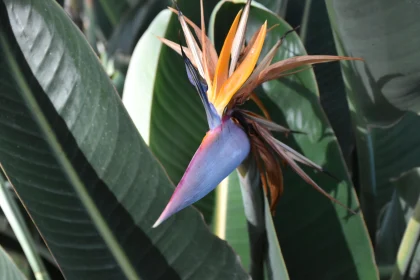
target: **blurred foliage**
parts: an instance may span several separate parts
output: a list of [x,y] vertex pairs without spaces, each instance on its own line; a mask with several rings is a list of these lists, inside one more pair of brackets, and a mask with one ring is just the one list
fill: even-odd
[[[262,279],[261,271],[266,270],[269,279],[309,279],[420,279],[420,230],[417,225],[420,215],[420,149],[420,116],[420,36],[420,4],[416,1],[380,0],[318,0],[261,0],[253,6],[247,36],[268,18],[270,25],[279,24],[267,37],[267,46],[292,27],[300,26],[296,34],[289,36],[276,56],[277,60],[306,53],[312,54],[345,55],[364,58],[364,62],[346,62],[317,65],[311,70],[263,85],[257,91],[276,122],[308,133],[281,139],[316,162],[326,167],[343,181],[337,183],[305,169],[325,189],[347,205],[357,206],[359,199],[363,215],[353,217],[313,191],[285,167],[285,191],[274,218],[263,211],[265,201],[252,201],[258,194],[259,179],[251,174],[232,174],[226,182],[225,200],[221,201],[212,193],[196,204],[209,226],[224,224],[223,230],[213,230],[231,245],[246,267],[259,268],[253,279]],[[173,3],[167,0],[56,0],[90,44],[90,50],[72,26],[65,24],[70,39],[55,44],[51,51],[64,50],[72,55],[78,52],[72,44],[82,45],[85,58],[91,59],[92,50],[99,58],[103,69],[91,67],[67,68],[66,62],[54,65],[54,59],[46,59],[46,73],[55,73],[56,66],[77,77],[84,75],[94,81],[85,94],[100,104],[112,104],[123,116],[126,126],[122,131],[113,126],[113,134],[102,139],[89,137],[89,146],[84,151],[91,157],[100,142],[104,152],[114,149],[144,157],[130,142],[107,143],[119,135],[123,139],[134,139],[137,135],[119,100],[112,97],[114,90],[101,76],[106,74],[123,101],[138,130],[160,163],[155,163],[153,156],[146,156],[159,173],[161,163],[172,183],[178,182],[207,129],[199,100],[186,78],[181,59],[173,51],[161,46],[155,34],[177,41],[180,28],[176,16],[162,10]],[[36,11],[33,6],[45,5],[45,11],[62,10],[50,0],[35,4],[22,0],[2,0],[0,4],[2,51],[0,122],[3,128],[0,138],[0,162],[15,180],[18,193],[30,215],[25,216],[37,249],[43,260],[52,279],[60,279],[61,273],[37,230],[49,241],[68,279],[83,279],[76,271],[75,249],[64,249],[55,245],[65,238],[52,229],[59,224],[37,215],[49,207],[39,202],[48,199],[34,186],[47,185],[52,192],[55,178],[36,176],[24,179],[13,168],[26,170],[25,149],[22,130],[29,135],[41,135],[26,124],[37,128],[33,113],[19,97],[23,91],[8,82],[17,77],[11,74],[12,57],[16,59],[21,75],[40,104],[42,114],[54,125],[56,120],[71,120],[71,116],[57,106],[51,88],[40,88],[48,82],[42,71],[34,68],[37,62],[29,49],[25,50],[16,31],[17,22],[6,11],[13,1]],[[153,279],[158,276],[147,270],[148,261],[157,263],[173,277],[195,279],[194,270],[181,264],[184,260],[179,244],[173,248],[168,244],[185,242],[189,256],[202,253],[197,247],[208,248],[214,240],[207,232],[207,227],[193,218],[192,222],[170,226],[157,236],[143,229],[138,232],[135,253],[122,236],[120,249],[130,257],[149,246],[155,255],[133,266],[142,279]],[[21,279],[16,264],[29,280],[34,277],[10,227],[1,212],[0,217],[0,244],[4,245],[15,264],[0,250],[0,275],[8,275],[9,279]],[[219,50],[233,17],[244,0],[225,1],[204,0],[206,24]],[[120,233],[124,227],[137,228],[139,223],[150,224],[149,217],[133,223],[130,219],[144,210],[141,202],[134,211],[131,203],[124,204],[123,210],[115,206],[121,218],[107,222],[114,231]],[[199,257],[202,262],[210,266],[218,261],[218,255],[224,255],[229,266],[225,272],[244,273],[234,260],[230,247],[217,242],[218,254]],[[70,146],[79,151],[86,143],[82,128],[75,130],[53,126],[64,147],[68,144],[65,135],[73,135],[77,141]],[[178,4],[187,16],[199,25],[199,0],[179,0]],[[159,201],[170,194],[172,185],[164,175],[157,175],[159,181],[150,173],[144,175],[144,181],[163,188]],[[107,248],[105,253],[92,261],[115,267],[113,276],[124,274]],[[88,160],[77,158],[73,161],[102,170],[106,164],[93,157]],[[41,162],[57,155],[47,153],[36,140],[35,145],[38,155],[32,160]],[[67,209],[59,209],[53,219],[72,218]],[[120,154],[114,167],[114,171],[125,168],[124,155]],[[92,135],[100,137],[107,124],[98,123]],[[98,246],[103,249],[108,246],[95,231]],[[85,113],[85,120],[88,125],[99,117]],[[71,210],[86,211],[78,199]],[[257,216],[260,228],[251,226],[252,214]],[[46,12],[41,16],[52,25],[56,24]],[[197,238],[188,230],[187,226],[198,228]],[[211,277],[199,264],[197,273]],[[56,14],[61,23],[68,21],[61,12]],[[111,119],[116,113],[107,107],[107,117]],[[91,180],[102,179],[89,169]],[[225,212],[217,213],[219,205],[227,205]],[[93,110],[95,104],[92,100],[83,101]],[[14,141],[22,141],[21,147],[10,145]],[[5,156],[10,151],[15,152],[15,158]],[[34,51],[42,51],[44,46],[35,46]],[[150,166],[135,159],[134,164]],[[43,30],[47,35],[48,23],[44,23]],[[25,17],[23,10],[14,17]],[[68,189],[68,193],[76,197],[74,190]],[[172,230],[180,235],[169,237]],[[14,51],[5,56],[8,47]],[[93,189],[90,195],[95,198],[97,194]],[[244,189],[254,193],[248,197]],[[83,68],[94,69],[87,74]],[[84,109],[72,103],[74,109]],[[220,279],[230,279],[224,273]],[[116,183],[110,179],[106,186]],[[8,183],[10,192],[16,190]],[[185,217],[196,217],[188,212]],[[102,213],[105,219],[113,218]],[[97,84],[99,75],[102,83]]]

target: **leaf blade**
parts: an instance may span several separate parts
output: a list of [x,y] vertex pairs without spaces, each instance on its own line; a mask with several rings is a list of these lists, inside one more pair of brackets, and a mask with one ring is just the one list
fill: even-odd
[[[291,279],[324,279],[325,275],[332,277],[342,277],[345,270],[347,279],[362,277],[376,279],[378,275],[373,256],[373,252],[363,220],[360,216],[353,216],[346,220],[347,210],[337,208],[326,197],[316,195],[311,188],[286,167],[284,171],[284,195],[280,199],[274,220],[283,256]],[[343,179],[339,184],[312,172],[307,172],[317,183],[336,198],[353,208],[358,206],[357,198],[351,184],[334,135],[319,105],[317,84],[312,71],[308,70],[280,80],[265,83],[257,93],[267,109],[273,121],[281,125],[287,124],[288,128],[306,133],[285,139],[279,135],[278,139],[322,167]],[[281,22],[276,31],[267,34],[266,45],[262,52],[264,56],[276,42],[280,36],[293,29],[289,25],[255,2],[249,15],[251,24],[246,31],[248,39],[266,19],[269,27]],[[299,55],[307,55],[296,34],[291,33],[285,40],[274,59],[276,61]],[[231,19],[231,15],[242,7],[226,1],[219,10],[212,29],[216,32],[216,40],[226,32],[223,28]],[[300,268],[302,262],[311,267],[304,271]],[[302,260],[302,250],[312,255]],[[363,248],[347,244],[359,244],[364,243]],[[311,236],[305,229],[318,233]],[[323,251],[324,245],[334,249]],[[331,263],[335,263],[336,269],[331,267]]]
[[[0,138],[0,160],[18,193],[54,255],[66,277],[75,279],[138,278],[156,279],[161,277],[166,278],[210,277],[208,270],[218,270],[221,278],[230,279],[234,274],[237,279],[247,278],[232,251],[222,242],[211,234],[196,211],[189,209],[158,230],[151,230],[151,225],[173,190],[173,186],[158,162],[145,145],[96,57],[81,34],[75,28],[54,1],[4,1],[15,21],[23,28],[14,33],[10,28],[3,4],[0,6],[2,31],[11,43],[12,56],[3,57],[4,51],[0,52],[1,62],[16,58],[20,77],[28,86],[33,100],[29,104],[22,99],[22,89],[17,88],[9,71],[2,72],[0,83],[0,123],[2,134]],[[86,194],[95,205],[120,251],[128,260],[136,275],[123,272],[104,242],[81,199],[68,180],[72,175],[79,176]],[[42,131],[35,118],[43,118],[46,122]],[[206,242],[199,245],[191,242],[193,236]],[[55,136],[58,147],[51,147],[50,143]],[[33,28],[40,28],[39,32],[32,32]],[[25,17],[31,10],[31,18]],[[61,165],[58,157],[64,157]],[[56,47],[46,48],[51,43]],[[44,61],[40,65],[38,58]]]
[[0,245],[0,275],[1,279],[20,280],[24,280],[26,279],[22,273],[17,267],[16,265],[6,253],[2,247]]

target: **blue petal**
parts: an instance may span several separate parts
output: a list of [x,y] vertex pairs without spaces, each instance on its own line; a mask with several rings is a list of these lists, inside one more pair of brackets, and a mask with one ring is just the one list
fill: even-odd
[[208,88],[207,84],[200,78],[199,74],[183,51],[183,47],[180,45],[182,54],[188,77],[190,83],[194,85],[201,99],[205,109],[206,115],[210,130],[214,129],[221,124],[221,119],[213,105],[209,101],[206,93]]
[[230,119],[225,120],[217,127],[207,133],[195,154],[164,211],[156,222],[153,227],[157,226],[172,215],[202,198],[210,192],[225,178],[240,165],[250,152],[250,142],[246,133]]

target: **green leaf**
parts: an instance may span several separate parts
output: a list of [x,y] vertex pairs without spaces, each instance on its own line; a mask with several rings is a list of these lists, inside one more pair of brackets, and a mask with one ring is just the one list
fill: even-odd
[[[249,167],[240,167],[237,175],[234,173],[230,175],[226,185],[222,183],[216,191],[216,214],[214,224],[217,236],[223,236],[241,257],[243,265],[248,268],[253,279],[263,279],[264,275],[264,264],[266,265],[269,279],[288,279],[287,268],[286,270],[270,212],[266,212],[267,202],[262,196],[262,190],[259,185],[259,175],[254,171],[255,167],[252,163],[245,164]],[[210,19],[209,33],[211,40],[215,41],[214,29],[217,24],[215,23],[216,17],[224,2],[220,2],[215,8]],[[225,190],[226,195],[219,195]],[[242,170],[249,168],[248,172]],[[219,208],[221,205],[226,207]]]
[[153,1],[144,1],[139,1],[139,2],[126,13],[121,19],[113,31],[111,36],[107,43],[107,52],[110,57],[116,52],[127,55],[131,55],[137,42],[148,26],[161,9],[166,8],[166,1],[161,0]]
[[[261,279],[280,279],[285,280],[289,279],[287,270],[280,247],[269,205],[267,199],[263,194],[258,171],[254,160],[250,159],[242,164],[238,169],[238,175],[240,180],[241,188],[249,234],[250,248],[251,257],[250,270],[251,275],[254,280]],[[268,274],[264,277],[264,266]],[[233,214],[238,215],[238,213]]]
[[58,4],[62,7],[64,6],[64,0],[56,0]]
[[[377,261],[379,265],[393,265],[395,261],[404,233],[411,217],[413,216],[415,208],[420,196],[420,185],[417,183],[420,177],[420,173],[418,167],[403,174],[399,177],[394,179],[389,183],[394,190],[394,193],[391,200],[384,208],[382,218],[379,219],[380,223],[380,227],[378,231],[376,249]],[[403,258],[410,261],[412,258],[412,254],[404,254]],[[409,268],[404,271],[409,272]]]
[[292,26],[295,27],[300,25],[304,16],[305,11],[305,7],[313,0],[296,0],[292,1],[288,1],[286,9],[285,15],[282,16],[285,20],[287,22]]
[[[160,36],[178,42],[180,25],[175,14],[171,15],[168,11],[164,11],[156,18],[137,44],[128,70],[123,97],[123,101],[131,117],[151,150],[163,165],[173,183],[178,183],[208,128],[202,103],[193,86],[189,83],[182,59],[178,54],[160,43],[156,36]],[[214,208],[214,191],[194,205],[203,213],[207,223],[211,224]],[[197,22],[200,9],[199,1],[190,2],[178,1],[178,5],[186,16]],[[211,10],[212,6],[208,5],[204,7],[207,15]]]
[[134,126],[98,60],[83,36],[54,1],[4,0],[0,6],[0,58],[2,67],[0,87],[0,158],[2,166],[60,266],[65,277],[71,279],[196,279],[213,279],[216,274],[218,279],[244,279],[248,277],[239,264],[237,257],[225,243],[211,234],[197,212],[190,208],[172,218],[157,229],[150,228],[169,199],[174,189],[157,160],[152,155]]
[[[112,1],[98,1],[94,2],[90,1],[85,1],[85,12],[89,18],[88,23],[88,27],[85,31],[87,37],[91,45],[95,50],[97,36],[101,38],[106,48],[106,52],[101,52],[100,56],[106,69],[110,69],[108,74],[111,76],[115,86],[122,96],[125,77],[130,59],[136,43],[159,11],[166,7],[168,1],[160,0],[154,1],[136,0]],[[115,18],[116,23],[108,26],[109,20],[108,14]],[[106,36],[103,36],[104,31]]]
[[[149,27],[145,32],[136,46],[127,72],[127,76],[124,84],[123,101],[125,107],[145,142],[150,145],[150,135],[152,112],[152,108],[153,92],[155,83],[157,68],[162,47],[161,42],[155,37],[165,35],[172,14],[168,9],[158,14]],[[148,67],[141,67],[147,62]]]
[[36,250],[36,246],[25,220],[19,207],[15,199],[7,188],[5,183],[7,182],[0,172],[0,207],[12,229],[26,257],[37,280],[49,280],[50,278],[45,268],[40,256]]
[[[378,275],[368,234],[361,214],[351,216],[344,208],[334,204],[314,190],[293,172],[289,167],[284,169],[285,187],[284,195],[280,200],[274,219],[284,259],[291,279],[377,279]],[[322,187],[332,195],[353,209],[358,207],[358,201],[352,186],[335,136],[319,104],[317,85],[312,70],[308,70],[288,78],[267,83],[260,90],[260,96],[274,121],[298,131],[304,131],[308,135],[295,135],[287,139],[279,135],[279,139],[302,153],[308,158],[321,165],[342,180],[338,183],[324,175],[308,171],[311,177]],[[268,19],[268,27],[280,23],[279,27],[268,33],[263,50],[265,54],[280,36],[291,29],[289,25],[270,12],[262,8],[252,7],[250,14],[249,28],[247,30],[248,37]],[[226,1],[224,5],[219,11],[215,20],[216,42],[220,42],[225,35],[235,14],[241,6]],[[275,58],[277,60],[306,53],[298,36],[292,32],[288,37]],[[302,263],[306,265],[302,270]]]
[[277,280],[288,280],[289,278],[288,272],[283,257],[276,232],[275,226],[273,222],[273,217],[271,216],[270,207],[268,201],[266,197],[264,197],[265,225],[266,225],[268,244],[268,260],[266,265],[269,279]]
[[[241,191],[240,177],[237,172],[233,172],[228,178],[226,187],[227,191],[227,196],[224,200],[218,198],[217,202],[226,204],[226,212],[221,214],[225,216],[223,223],[224,225],[224,238],[241,258],[241,262],[244,267],[248,269],[250,266],[250,250],[248,226],[244,207],[244,200]],[[220,211],[217,207],[215,211]]]
[[[235,172],[233,172],[215,189],[215,207],[213,221],[212,220],[213,231],[216,235],[228,242],[239,256],[241,260],[242,265],[250,271],[252,279],[256,279],[252,273],[252,267],[254,266],[251,254],[250,235],[253,235],[249,231],[252,227],[248,223],[245,211],[244,204],[246,204],[247,197],[243,196],[240,180],[243,178]],[[262,263],[262,255],[258,255],[258,264]]]
[[350,4],[346,0],[326,1],[337,48],[340,54],[362,57],[366,63],[343,63],[342,68],[346,84],[352,119],[355,130],[359,161],[359,175],[362,208],[366,217],[366,221],[372,237],[376,235],[377,218],[380,210],[390,200],[394,190],[391,180],[420,165],[420,153],[418,128],[420,124],[419,110],[420,106],[420,87],[419,81],[420,69],[417,62],[420,58],[418,50],[420,39],[412,34],[420,32],[420,23],[418,19],[418,4],[411,1],[357,1]]
[[[165,0],[148,1],[146,0],[98,0],[94,1],[85,1],[85,7],[93,6],[92,12],[85,8],[86,13],[89,18],[88,23],[95,22],[96,28],[95,33],[105,41],[112,40],[116,40],[119,35],[124,36],[140,26],[143,26],[143,31],[153,18],[149,16],[152,14],[156,15],[158,11],[154,9],[154,7],[167,5],[169,2]],[[132,20],[134,15],[136,22],[132,22],[132,26],[127,26],[127,21]],[[122,25],[128,30],[121,30]],[[113,42],[114,47],[119,42]],[[139,13],[139,7],[142,7],[141,10]],[[117,31],[122,34],[116,34]]]
[[0,279],[15,280],[22,280],[26,279],[19,269],[16,266],[11,259],[3,249],[0,245]]
[[[269,10],[281,17],[285,17],[284,16],[286,13],[289,0],[262,0],[258,2],[263,5]],[[291,2],[295,2],[296,0],[294,1],[289,1]]]
[[[354,136],[351,123],[348,103],[346,98],[346,94],[341,71],[339,63],[326,63],[313,66],[320,95],[320,102],[337,137],[344,158],[350,169],[351,159],[355,144]],[[298,12],[294,10],[292,14],[287,13],[287,18],[291,18],[299,12],[304,14],[300,23],[299,34],[306,49],[309,54],[331,55],[337,55],[325,1],[310,1],[305,1],[305,5],[300,7]]]
[[97,21],[95,13],[95,3],[97,2],[91,1],[83,1],[83,13],[85,21],[84,24],[83,29],[82,29],[85,35],[87,40],[91,46],[93,50],[97,53],[99,53],[97,43]]
[[[405,111],[410,111],[416,113],[420,112],[419,77],[420,70],[416,61],[420,60],[420,54],[417,50],[420,42],[420,38],[412,35],[420,32],[420,23],[418,19],[418,3],[411,1],[374,0],[368,2],[361,0],[350,3],[345,0],[328,0],[327,3],[339,52],[364,58],[365,63],[349,63],[350,68],[345,76],[350,88],[349,95],[351,101],[359,113],[364,113],[362,118],[367,124],[378,125],[390,125],[401,119]],[[405,41],[408,35],[410,39]]]
[[[416,168],[404,174],[395,181],[396,193],[392,200],[384,219],[383,228],[378,238],[378,245],[383,245],[378,249],[389,249],[384,252],[377,252],[381,253],[382,261],[387,261],[396,259],[396,264],[391,278],[392,280],[407,279],[419,279],[420,246],[418,242],[420,237],[420,227],[419,223],[420,217],[420,206],[419,199],[420,189],[418,186],[418,181],[420,173],[420,169]],[[399,246],[398,254],[395,254],[395,245]],[[398,236],[400,230],[405,231],[404,235]],[[390,221],[394,221],[394,227],[391,226]],[[402,238],[401,245],[398,244]]]
[[126,0],[99,0],[94,2],[94,12],[95,20],[97,23],[100,30],[106,38],[110,37],[114,29],[119,23],[121,19],[124,15],[129,10],[130,6],[130,1]]

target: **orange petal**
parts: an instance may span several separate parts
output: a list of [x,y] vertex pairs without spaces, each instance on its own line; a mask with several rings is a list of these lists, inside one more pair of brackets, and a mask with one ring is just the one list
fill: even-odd
[[238,13],[229,31],[224,43],[217,63],[215,75],[213,83],[213,91],[209,93],[209,98],[210,102],[214,103],[214,102],[217,97],[217,93],[222,85],[228,77],[228,68],[231,50],[233,42],[237,29],[242,11],[241,9]]
[[263,46],[266,34],[267,22],[265,22],[260,31],[257,37],[248,54],[243,61],[235,71],[229,79],[224,82],[220,90],[217,95],[216,101],[214,103],[216,110],[221,114],[226,106],[234,95],[249,77],[254,69],[257,62]]

